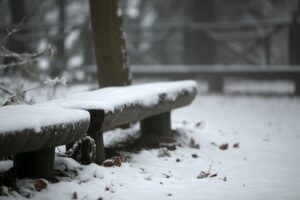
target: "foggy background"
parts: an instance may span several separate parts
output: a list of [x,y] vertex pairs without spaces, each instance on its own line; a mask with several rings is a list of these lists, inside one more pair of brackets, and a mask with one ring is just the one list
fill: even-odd
[[[126,42],[126,48],[134,78],[137,71],[142,76],[148,76],[144,73],[153,69],[165,69],[169,71],[177,69],[190,69],[209,68],[214,65],[221,66],[225,69],[229,66],[236,65],[242,69],[250,65],[256,69],[271,68],[278,65],[286,67],[291,64],[300,64],[291,61],[290,30],[298,24],[299,5],[297,0],[207,0],[203,1],[195,0],[121,0],[121,9],[123,16],[123,26]],[[96,71],[93,49],[88,1],[82,0],[31,1],[21,0],[0,0],[0,38],[5,38],[8,30],[23,20],[22,30],[5,40],[6,47],[17,52],[39,52],[51,46],[51,55],[42,57],[31,68],[35,73],[55,76],[64,73],[70,82],[88,82],[94,80]],[[0,71],[2,76],[16,75],[17,69]],[[10,61],[1,58],[0,62],[6,64]]]

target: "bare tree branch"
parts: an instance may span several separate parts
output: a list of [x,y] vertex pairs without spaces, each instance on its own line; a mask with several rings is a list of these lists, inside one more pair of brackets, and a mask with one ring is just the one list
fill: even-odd
[[15,27],[10,30],[7,29],[7,35],[3,38],[0,40],[0,44],[1,44],[10,37],[14,34],[21,30],[24,26],[25,16]]

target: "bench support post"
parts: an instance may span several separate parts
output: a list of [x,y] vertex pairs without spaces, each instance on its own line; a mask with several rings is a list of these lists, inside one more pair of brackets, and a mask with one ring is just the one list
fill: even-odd
[[209,92],[218,93],[223,93],[223,79],[221,78],[214,78],[216,79],[212,79],[208,81],[209,85]]
[[141,121],[140,125],[141,131],[141,143],[147,146],[154,147],[158,146],[160,141],[161,142],[166,142],[166,143],[174,141],[171,134],[171,113],[170,111],[161,114],[149,117]]
[[53,179],[54,163],[55,148],[49,148],[51,149],[47,149],[31,152],[14,155],[14,168],[16,171],[17,176],[20,178],[28,177],[43,178],[49,180]]
[[96,162],[98,165],[102,165],[105,160],[105,153],[103,137],[103,133],[100,131],[98,131],[94,137],[93,139],[95,140],[96,146]]
[[296,80],[294,81],[295,87],[295,92],[294,92],[296,96],[300,96],[300,80]]

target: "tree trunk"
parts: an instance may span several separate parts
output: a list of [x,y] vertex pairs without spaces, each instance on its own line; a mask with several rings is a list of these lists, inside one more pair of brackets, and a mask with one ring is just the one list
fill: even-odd
[[65,31],[64,27],[66,22],[65,16],[66,16],[65,10],[66,1],[64,0],[58,0],[59,8],[59,37],[57,41],[57,51],[58,67],[56,72],[55,73],[56,77],[65,67],[66,61],[66,54],[64,42],[65,42]]
[[128,85],[130,83],[129,76],[129,69],[127,63],[124,41],[122,30],[122,21],[119,10],[118,5],[118,0],[89,0],[90,5],[91,21],[93,33],[94,44],[98,75],[98,80],[100,87]]
[[296,11],[293,16],[292,21],[292,22],[289,27],[289,49],[290,61],[290,65],[300,65],[300,28],[300,24],[298,19],[300,15],[300,1],[298,1],[298,6]]
[[[185,64],[213,64],[214,62],[215,45],[213,39],[208,36],[204,30],[198,30],[191,27],[187,27],[184,37],[185,37],[184,41],[185,45],[184,52],[184,60]],[[213,21],[214,13],[213,0],[192,0],[189,9],[188,13],[190,13],[189,22],[199,23],[200,22],[209,22]]]
[[65,41],[65,33],[64,29],[66,16],[65,11],[66,1],[64,0],[57,0],[58,7],[59,11],[58,16],[58,25],[59,23],[58,32],[58,36],[56,40],[57,55],[57,59],[53,62],[51,64],[50,75],[54,77],[57,76],[59,76],[66,66],[66,52],[64,43]]

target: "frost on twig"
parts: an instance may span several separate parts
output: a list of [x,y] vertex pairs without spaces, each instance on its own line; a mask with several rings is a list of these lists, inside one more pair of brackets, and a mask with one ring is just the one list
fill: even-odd
[[58,84],[60,84],[64,86],[66,86],[67,80],[64,76],[60,76],[62,77],[56,77],[52,79],[51,77],[48,77],[43,83],[48,86],[54,86]]
[[24,53],[22,54],[16,53],[10,50],[3,46],[0,46],[0,57],[12,57],[17,60],[8,64],[0,64],[0,70],[11,67],[22,66],[30,65],[34,63],[42,56],[47,53],[50,54],[51,50],[51,46],[50,46],[46,49],[43,51],[36,53]]
[[28,100],[30,101],[26,100],[26,94],[27,90],[20,92],[13,92],[4,87],[0,85],[0,91],[1,91],[9,95],[9,96],[1,106],[3,106],[15,104],[19,104],[23,103],[28,104],[33,104],[33,100],[32,99]]
[[32,70],[32,68],[36,63],[42,56],[53,57],[53,48],[49,45],[47,48],[40,52],[34,53],[18,53],[13,50],[8,48],[4,46],[5,41],[23,28],[23,24],[25,19],[24,19],[13,28],[7,31],[7,34],[4,38],[0,39],[0,58],[3,62],[7,57],[10,62],[6,63],[0,63],[0,74],[2,69],[5,73],[8,68],[14,68],[13,71],[15,71],[15,67],[19,68],[28,75],[34,80],[40,84],[32,89],[22,90],[23,84],[14,89],[12,89],[11,83],[6,85],[0,83],[0,94],[2,93],[6,94],[7,98],[3,102],[2,106],[14,104],[22,104],[24,103],[29,104],[33,104],[33,99],[27,100],[26,97],[26,93],[29,91],[41,88],[46,86],[49,87],[49,86],[53,88],[52,92],[52,96],[56,90],[56,86],[61,85],[65,86],[67,81],[65,77],[62,76],[53,78],[48,77],[46,80],[41,76]]

